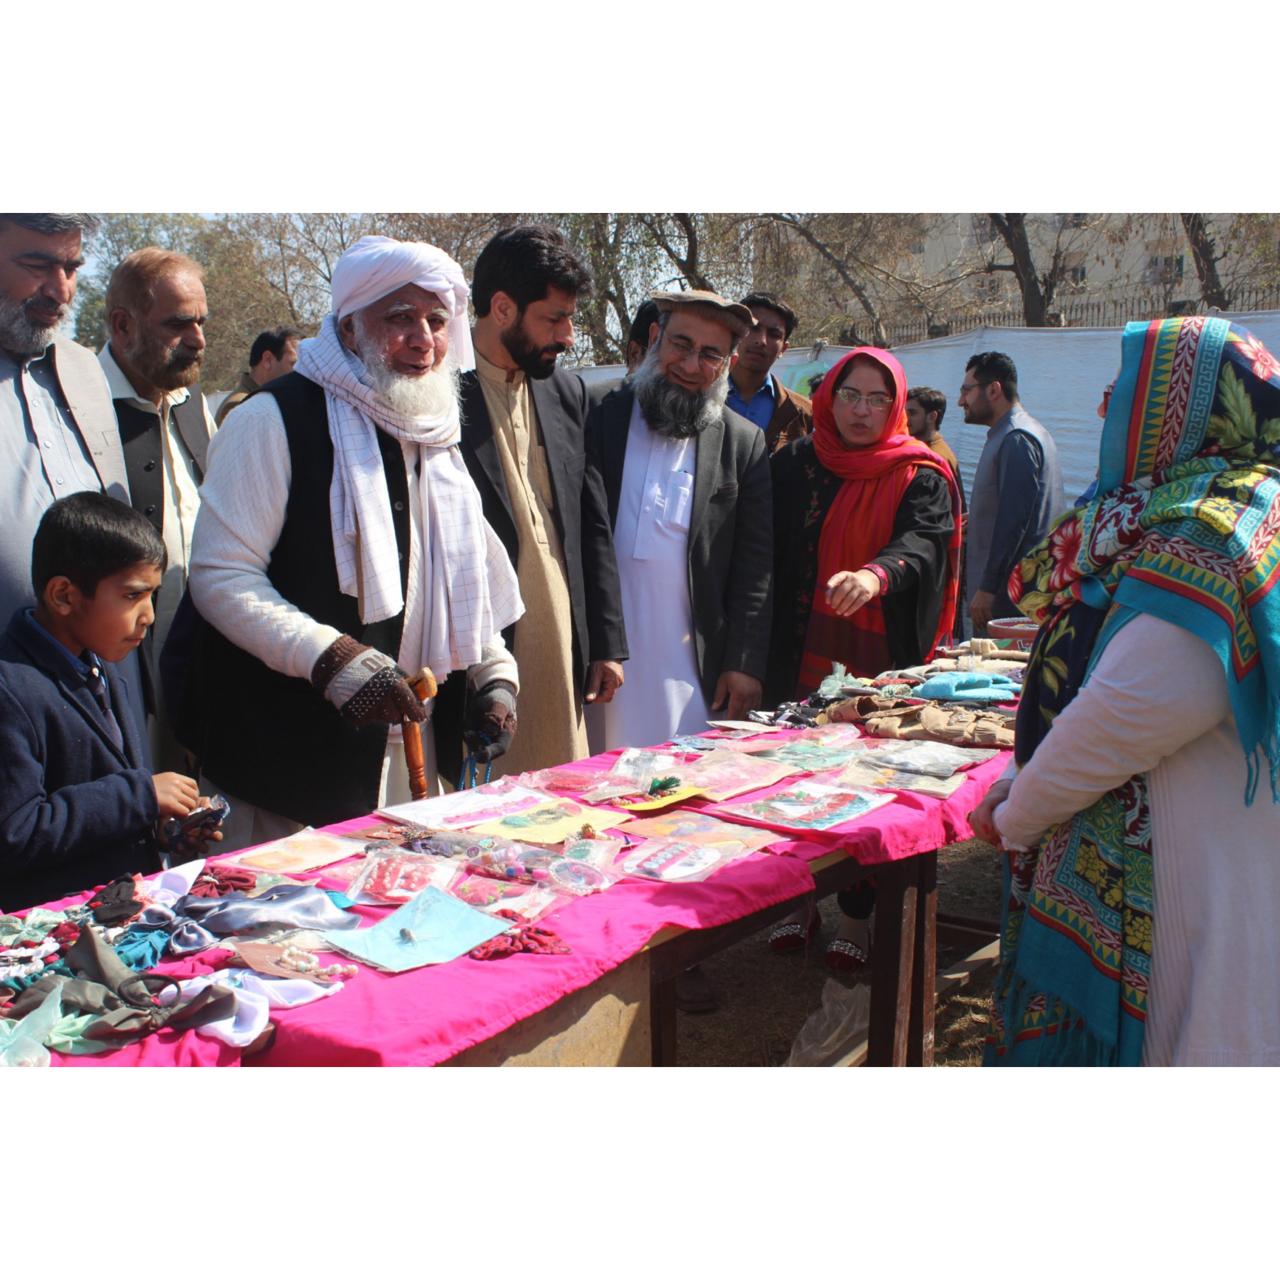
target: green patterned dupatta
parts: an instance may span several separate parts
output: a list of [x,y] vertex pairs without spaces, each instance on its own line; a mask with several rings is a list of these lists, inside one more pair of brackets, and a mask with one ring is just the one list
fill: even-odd
[[[1280,568],[1280,365],[1249,332],[1218,318],[1191,317],[1126,326],[1121,371],[1103,428],[1098,498],[1066,515],[1010,578],[1010,594],[1024,613],[1042,624],[1031,656],[1018,721],[1018,762],[1029,759],[1120,627],[1140,613],[1150,613],[1205,639],[1223,664],[1250,777],[1245,802],[1251,803],[1265,761],[1273,800],[1280,800]],[[1010,856],[989,1063],[1134,1064],[1140,1063],[1149,987],[1154,905],[1146,779],[1137,776],[1046,835],[1036,851]]]

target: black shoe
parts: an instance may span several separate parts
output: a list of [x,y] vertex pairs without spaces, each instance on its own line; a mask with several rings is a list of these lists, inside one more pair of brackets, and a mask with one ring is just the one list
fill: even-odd
[[701,970],[699,966],[694,966],[677,976],[675,987],[675,1002],[678,1009],[683,1012],[693,1014],[704,1014],[716,1012],[719,1007],[719,1002],[708,980]]

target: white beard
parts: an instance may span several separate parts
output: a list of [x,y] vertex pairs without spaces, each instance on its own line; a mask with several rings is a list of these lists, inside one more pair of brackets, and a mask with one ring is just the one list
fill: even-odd
[[394,412],[405,417],[421,417],[439,420],[458,415],[460,399],[460,372],[452,351],[447,354],[445,360],[420,377],[407,376],[391,369],[373,343],[368,342],[357,315],[355,335],[358,353],[375,394]]

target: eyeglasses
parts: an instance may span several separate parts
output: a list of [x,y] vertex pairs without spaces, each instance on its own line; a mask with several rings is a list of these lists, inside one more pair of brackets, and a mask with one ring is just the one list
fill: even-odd
[[718,371],[729,357],[725,354],[710,348],[699,349],[688,339],[680,335],[665,336],[665,340],[682,362],[692,355],[696,355],[699,363],[710,371]]
[[960,393],[963,394],[976,390],[985,385],[987,385],[977,382],[971,383],[962,383],[960,389]]
[[885,411],[893,404],[893,397],[882,393],[873,393],[865,396],[856,389],[847,387],[841,387],[835,392],[836,396],[855,409],[861,404],[865,402],[870,411]]

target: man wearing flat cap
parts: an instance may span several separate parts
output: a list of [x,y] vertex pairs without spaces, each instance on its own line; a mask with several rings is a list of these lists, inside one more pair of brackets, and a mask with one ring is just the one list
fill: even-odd
[[[211,443],[190,565],[191,599],[208,623],[194,667],[199,726],[188,745],[199,755],[203,775],[233,803],[226,848],[357,815],[408,797],[401,725],[427,715],[405,678],[427,665],[441,681],[452,670],[467,671],[464,734],[480,760],[502,753],[514,732],[517,671],[500,635],[523,611],[514,570],[482,510],[459,449],[459,373],[473,364],[465,280],[457,262],[433,246],[368,235],[346,250],[332,276],[333,307],[317,336],[301,343],[295,370],[240,406]],[[425,734],[432,781],[431,737]]]
[[631,378],[592,409],[587,426],[589,460],[603,475],[613,532],[631,657],[626,682],[610,704],[594,713],[605,746],[660,744],[674,734],[702,731],[710,712],[737,719],[759,705],[769,639],[772,556],[771,486],[764,432],[724,406],[737,345],[754,324],[750,310],[708,291],[655,294],[660,319],[651,326],[647,356]]

